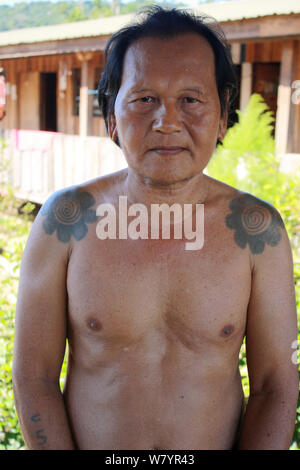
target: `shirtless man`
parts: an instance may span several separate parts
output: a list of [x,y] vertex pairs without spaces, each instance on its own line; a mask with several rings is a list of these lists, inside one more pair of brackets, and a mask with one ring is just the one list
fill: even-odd
[[[218,141],[224,137],[227,125],[227,109],[223,101],[228,95],[227,84],[221,83],[215,49],[204,35],[196,32],[194,20],[180,14],[157,9],[144,20],[149,24],[158,17],[160,25],[149,34],[140,34],[127,43],[121,77],[115,102],[109,89],[102,93],[110,74],[103,76],[100,92],[110,137],[121,146],[128,163],[128,169],[59,191],[47,201],[35,220],[23,257],[17,310],[13,371],[16,405],[25,442],[29,449],[232,449],[288,449],[294,428],[298,385],[297,368],[291,359],[293,342],[296,338],[296,316],[291,253],[288,238],[278,212],[269,204],[213,179],[203,173]],[[186,239],[139,239],[121,238],[100,240],[97,235],[97,206],[106,203],[118,206],[119,196],[127,196],[128,204],[141,203],[149,208],[153,204],[204,204],[205,236],[203,248],[197,250],[185,250]],[[251,396],[242,422],[243,395],[239,370],[239,350],[246,334],[247,358],[251,384]],[[68,370],[63,394],[58,386],[67,337],[69,344]],[[165,25],[175,16],[175,27]]]

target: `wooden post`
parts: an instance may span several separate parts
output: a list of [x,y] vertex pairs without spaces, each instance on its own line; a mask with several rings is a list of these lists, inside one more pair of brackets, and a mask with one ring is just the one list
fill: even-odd
[[233,63],[234,64],[240,64],[241,62],[241,44],[239,43],[232,43],[231,46],[231,52]]
[[17,90],[17,78],[16,69],[12,60],[6,64],[5,68],[6,72],[6,85],[7,89],[6,90],[7,94],[6,99],[6,115],[0,123],[0,129],[18,129],[18,113]]
[[79,136],[88,136],[88,61],[84,60],[81,64],[81,82],[80,91],[79,114]]
[[300,40],[296,40],[292,42],[294,46],[293,51],[293,73],[291,87],[291,106],[290,121],[288,138],[287,151],[289,153],[293,153],[300,154]]
[[287,41],[283,43],[282,56],[280,70],[280,81],[278,90],[276,122],[275,131],[275,138],[276,152],[279,154],[283,154],[287,152],[289,128],[290,122],[291,100],[291,89],[293,65],[293,41]]
[[241,72],[241,76],[240,97],[240,110],[244,110],[246,107],[248,103],[251,96],[252,90],[252,63],[244,62],[243,64],[242,62]]
[[57,102],[58,106],[57,113],[57,128],[58,132],[67,133],[67,102],[66,98],[67,82],[67,63],[64,57],[59,61],[58,74],[57,97],[58,97]]
[[92,123],[92,117],[89,111],[88,82],[89,84],[89,62],[93,56],[93,52],[81,53],[76,53],[78,58],[81,62],[81,81],[80,92],[79,115],[79,135],[84,137],[88,135],[91,131]]
[[72,68],[72,63],[73,63],[71,54],[66,56],[67,70],[67,88],[65,93],[66,107],[66,133],[69,134],[75,134],[75,117],[73,114],[73,105],[74,107],[73,101],[74,97],[73,96],[73,91]]

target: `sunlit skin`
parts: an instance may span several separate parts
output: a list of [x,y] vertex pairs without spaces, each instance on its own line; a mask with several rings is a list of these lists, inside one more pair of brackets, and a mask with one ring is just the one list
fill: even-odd
[[[212,155],[218,139],[223,140],[226,128],[227,113],[221,114],[216,82],[213,51],[204,38],[190,34],[167,39],[149,38],[136,41],[126,52],[121,85],[109,123],[110,136],[114,141],[118,138],[128,163],[128,169],[101,177],[53,195],[40,212],[35,222],[23,257],[16,320],[14,363],[15,398],[23,435],[29,449],[65,449],[231,449],[239,443],[239,448],[252,449],[288,448],[295,418],[298,380],[297,369],[291,362],[291,345],[296,337],[296,322],[292,262],[288,239],[280,218],[273,209],[259,200],[205,175],[203,171]],[[199,251],[185,251],[185,239],[98,239],[96,235],[96,207],[102,203],[118,204],[119,195],[127,196],[128,204],[136,202],[149,206],[154,203],[204,203],[204,245]],[[244,400],[239,369],[239,352],[245,333],[247,337],[247,357],[252,393],[242,427],[241,420]],[[59,387],[59,377],[67,336],[69,347],[69,363],[63,395]],[[256,222],[264,218],[263,233]],[[77,224],[69,227],[73,214]]]

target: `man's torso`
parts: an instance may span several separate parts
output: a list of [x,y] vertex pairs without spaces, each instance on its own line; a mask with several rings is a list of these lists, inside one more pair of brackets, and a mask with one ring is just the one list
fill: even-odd
[[[229,204],[239,193],[234,190],[211,179],[209,200],[204,206],[204,244],[201,250],[185,250],[185,240],[117,240],[99,240],[96,235],[96,224],[91,224],[85,237],[72,245],[67,274],[69,361],[68,372],[64,393],[72,429],[77,446],[82,449],[214,449],[231,448],[235,439],[243,403],[243,396],[238,366],[239,351],[245,333],[247,308],[251,287],[251,265],[248,249],[241,249],[234,241],[233,232],[226,227],[225,218],[230,213]],[[103,202],[115,204],[122,188],[117,179],[109,177],[101,194],[96,183],[84,188],[93,195],[97,205]]]

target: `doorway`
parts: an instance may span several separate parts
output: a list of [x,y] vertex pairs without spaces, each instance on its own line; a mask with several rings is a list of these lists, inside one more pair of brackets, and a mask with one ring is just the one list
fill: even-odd
[[279,83],[280,67],[280,63],[253,63],[253,93],[258,93],[261,95],[268,106],[273,113],[276,119],[277,103],[277,96]]
[[41,73],[40,76],[40,129],[46,131],[57,132],[57,73]]

